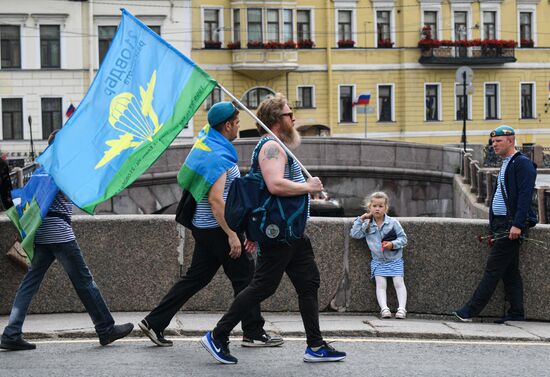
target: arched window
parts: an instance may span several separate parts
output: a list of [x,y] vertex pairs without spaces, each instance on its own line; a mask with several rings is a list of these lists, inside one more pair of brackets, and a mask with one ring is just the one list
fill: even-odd
[[273,95],[276,93],[269,88],[261,87],[257,87],[250,90],[244,94],[241,100],[249,109],[256,109],[265,97],[269,95]]

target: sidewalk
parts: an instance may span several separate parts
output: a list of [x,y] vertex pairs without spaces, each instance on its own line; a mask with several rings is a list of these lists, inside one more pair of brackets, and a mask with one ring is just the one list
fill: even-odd
[[[450,316],[437,319],[429,319],[409,318],[405,320],[388,319],[384,320],[369,314],[341,313],[321,313],[321,329],[325,338],[344,337],[434,339],[520,341],[539,341],[550,342],[550,323],[540,322],[509,322],[503,325],[476,322],[464,323],[456,321]],[[96,336],[90,319],[86,313],[67,313],[65,314],[40,314],[27,316],[24,326],[25,337],[29,339],[76,338],[87,338]],[[207,331],[212,329],[223,313],[191,312],[179,312],[165,332],[165,336],[201,336]],[[263,313],[266,322],[265,329],[269,332],[275,332],[287,337],[305,337],[303,327],[299,313]],[[148,313],[134,312],[118,312],[113,314],[117,323],[132,322],[136,326],[131,336],[139,337],[143,336],[136,324]],[[0,326],[4,327],[8,320],[8,316],[0,316]],[[240,324],[233,335],[241,335]]]

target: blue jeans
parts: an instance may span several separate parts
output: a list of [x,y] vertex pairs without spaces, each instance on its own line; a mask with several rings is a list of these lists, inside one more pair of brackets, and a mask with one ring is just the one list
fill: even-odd
[[22,335],[22,327],[30,304],[40,286],[45,274],[55,259],[59,261],[68,275],[80,299],[91,318],[99,338],[106,336],[113,330],[114,320],[86,264],[76,240],[70,242],[54,244],[36,244],[34,258],[17,291],[10,315],[8,325],[4,330],[3,337],[13,341]]

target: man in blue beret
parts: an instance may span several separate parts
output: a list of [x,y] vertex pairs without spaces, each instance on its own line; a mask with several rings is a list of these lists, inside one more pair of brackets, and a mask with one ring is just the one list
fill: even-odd
[[[191,264],[185,275],[174,285],[157,306],[138,324],[141,330],[157,345],[163,347],[173,346],[173,342],[164,337],[164,331],[176,314],[187,301],[210,282],[221,266],[231,282],[235,296],[248,286],[254,272],[254,263],[252,257],[242,250],[253,251],[256,244],[245,240],[243,245],[242,238],[228,227],[224,217],[225,203],[230,185],[235,178],[240,177],[237,154],[231,142],[237,137],[239,128],[239,110],[230,102],[220,102],[213,105],[208,112],[208,126],[203,128],[196,143],[186,159],[184,166],[193,166],[193,171],[204,175],[199,176],[183,169],[185,177],[181,181],[178,174],[178,182],[192,193],[190,186],[199,186],[212,177],[212,184],[204,188],[201,194],[193,193],[197,203],[192,222],[192,233],[195,243]],[[251,307],[242,320],[243,336],[242,345],[246,347],[269,347],[281,345],[284,341],[281,337],[267,334],[263,327],[265,322],[261,315],[259,304]]]
[[522,237],[527,237],[528,229],[536,224],[537,217],[531,205],[537,172],[535,164],[515,148],[515,130],[506,124],[498,127],[490,133],[492,145],[496,154],[502,158],[502,165],[498,175],[497,184],[492,196],[489,218],[490,227],[494,242],[492,246],[483,277],[470,300],[461,308],[453,313],[460,321],[469,322],[482,311],[489,301],[495,290],[498,283],[502,278],[504,286],[506,299],[510,306],[505,316],[494,323],[504,323],[508,321],[523,321],[525,317],[523,302],[523,285],[519,267],[519,251]]

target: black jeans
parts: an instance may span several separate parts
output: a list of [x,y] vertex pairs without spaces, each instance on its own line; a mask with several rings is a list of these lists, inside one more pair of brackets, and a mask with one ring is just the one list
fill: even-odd
[[[195,228],[192,232],[195,242],[195,246],[191,264],[184,277],[175,283],[156,308],[151,311],[145,318],[151,327],[157,331],[163,331],[169,324],[180,308],[195,294],[208,284],[213,278],[221,265],[232,284],[235,296],[248,286],[254,272],[254,262],[248,253],[243,250],[239,258],[235,259],[230,258],[229,254],[230,248],[227,235],[221,228],[207,229],[199,229]],[[258,336],[263,334],[264,320],[261,315],[259,303],[247,307],[242,319],[242,328],[245,336]]]
[[519,269],[519,258],[520,240],[511,240],[504,234],[508,234],[510,226],[505,216],[495,216],[491,225],[491,230],[496,240],[490,252],[483,277],[467,306],[471,312],[472,316],[478,315],[486,306],[495,290],[500,279],[502,279],[504,286],[506,299],[510,305],[507,315],[518,316],[524,316],[523,295],[523,284]]
[[284,271],[288,275],[298,295],[299,307],[307,338],[307,344],[312,347],[320,346],[323,342],[319,325],[318,292],[320,281],[319,271],[315,262],[312,247],[309,239],[305,237],[289,244],[271,245],[260,245],[260,251],[258,256],[255,274],[249,286],[238,294],[228,311],[220,320],[213,332],[214,338],[226,342],[231,331],[246,313],[248,308],[257,304],[274,294],[281,281]]

